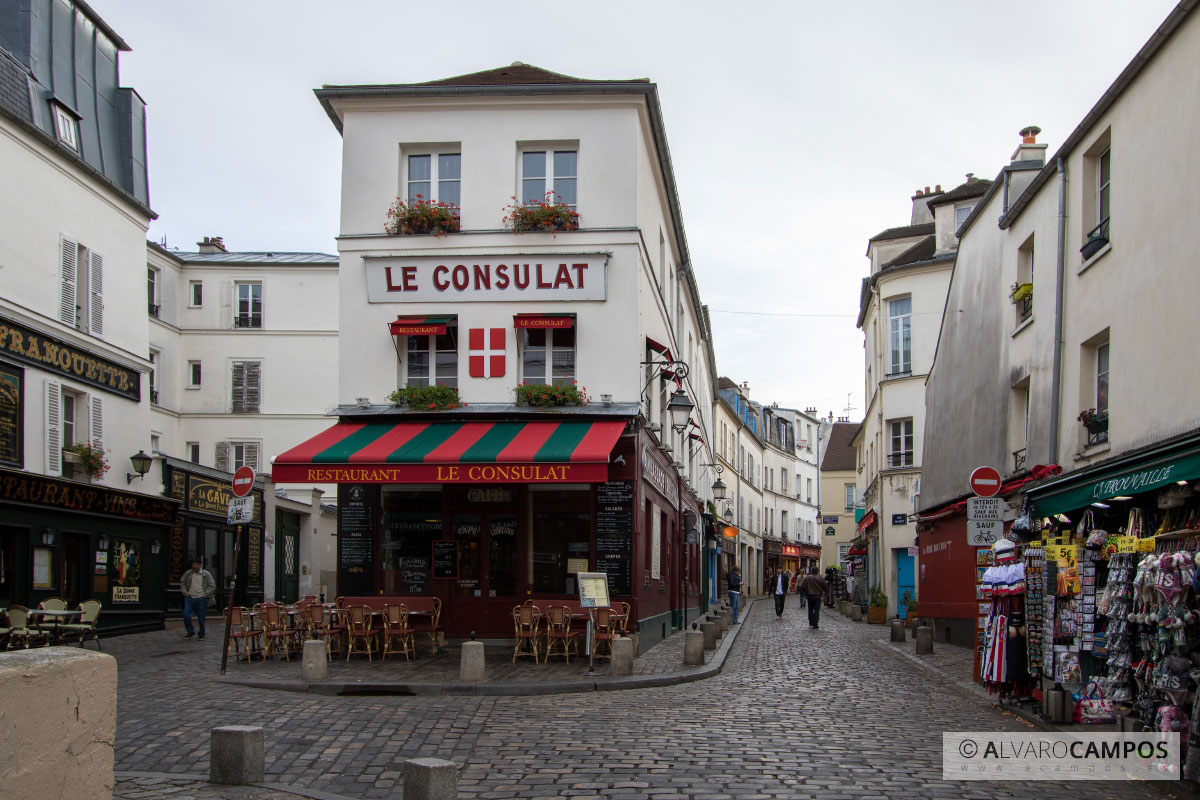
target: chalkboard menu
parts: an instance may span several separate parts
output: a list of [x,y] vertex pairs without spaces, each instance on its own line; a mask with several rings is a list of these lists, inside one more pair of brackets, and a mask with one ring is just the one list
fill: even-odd
[[429,575],[429,558],[413,556],[408,556],[400,558],[401,582],[401,589],[404,594],[425,594],[427,589],[427,582]]
[[373,552],[374,548],[375,487],[370,485],[344,484],[339,486],[338,525],[339,559],[338,591],[344,595],[362,595],[373,594],[374,586]]
[[432,542],[433,562],[433,579],[456,579],[458,575],[458,544],[456,540],[436,540]]
[[596,489],[597,508],[596,525],[596,549],[597,557],[596,572],[608,573],[610,595],[626,595],[632,594],[632,563],[634,484],[627,481],[600,483]]

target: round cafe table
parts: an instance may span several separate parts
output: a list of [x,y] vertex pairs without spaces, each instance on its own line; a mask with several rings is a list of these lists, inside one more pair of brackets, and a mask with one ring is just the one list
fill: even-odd
[[60,624],[67,622],[76,617],[81,618],[83,613],[81,609],[69,610],[33,609],[28,612],[31,618],[53,619],[54,623],[52,634],[52,638],[56,641],[61,640]]

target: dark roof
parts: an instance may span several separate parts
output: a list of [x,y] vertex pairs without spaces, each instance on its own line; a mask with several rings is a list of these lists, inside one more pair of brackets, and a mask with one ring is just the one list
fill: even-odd
[[840,422],[834,422],[832,427],[821,466],[821,471],[844,470],[853,470],[857,468],[856,457],[856,449],[852,444],[853,439],[862,423]]
[[722,376],[718,378],[718,389],[731,389],[735,390],[739,389],[738,384],[731,379]]
[[408,84],[414,86],[469,86],[514,85],[576,84],[600,84],[611,83],[650,82],[645,78],[622,80],[599,80],[583,79],[554,72],[517,61],[506,67],[500,67],[459,76],[414,84]]
[[933,234],[935,231],[935,226],[933,222],[919,224],[887,229],[869,239],[870,242]]
[[186,263],[193,264],[330,264],[336,265],[339,260],[337,255],[309,252],[285,252],[269,251],[203,253],[168,250],[167,252]]
[[937,206],[972,198],[981,197],[986,193],[993,181],[969,176],[967,181],[951,190],[929,201],[928,205],[931,209]]
[[882,265],[881,270],[928,260],[932,258],[936,251],[936,237],[931,235],[925,237],[895,258]]

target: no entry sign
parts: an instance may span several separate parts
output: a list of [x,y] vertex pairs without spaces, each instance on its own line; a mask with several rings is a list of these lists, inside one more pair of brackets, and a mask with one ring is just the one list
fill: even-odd
[[982,466],[975,469],[971,474],[969,482],[970,488],[976,495],[984,497],[992,497],[999,492],[1001,485],[1001,477],[997,470],[988,466]]
[[233,477],[232,484],[232,491],[235,496],[240,497],[248,495],[251,491],[253,487],[255,479],[255,472],[250,466],[242,466],[236,470]]

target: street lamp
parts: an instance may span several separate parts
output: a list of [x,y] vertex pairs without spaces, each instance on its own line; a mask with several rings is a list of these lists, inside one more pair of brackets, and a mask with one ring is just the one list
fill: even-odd
[[672,419],[672,427],[677,433],[681,433],[687,428],[692,410],[696,407],[682,388],[677,388],[666,405]]
[[153,461],[152,457],[139,450],[139,452],[130,458],[135,474],[127,473],[127,485],[131,483],[134,478],[142,478],[149,470]]
[[732,523],[733,519],[733,514],[731,504],[727,505],[723,514],[724,518],[728,523]]

